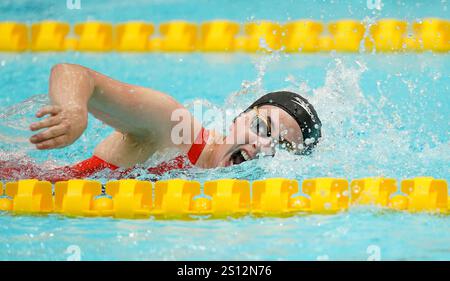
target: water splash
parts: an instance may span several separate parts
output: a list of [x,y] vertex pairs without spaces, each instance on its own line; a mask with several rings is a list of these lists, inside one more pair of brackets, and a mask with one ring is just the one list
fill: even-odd
[[33,120],[35,112],[40,108],[48,104],[49,100],[47,95],[35,95],[21,102],[6,108],[0,110],[0,141],[11,144],[18,143],[23,143],[27,141],[30,133],[29,125]]

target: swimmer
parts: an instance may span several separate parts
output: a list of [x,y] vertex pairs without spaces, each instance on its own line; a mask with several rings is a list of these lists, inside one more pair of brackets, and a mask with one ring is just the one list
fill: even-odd
[[[167,149],[174,149],[179,152],[179,156],[172,160],[148,169],[150,173],[161,174],[172,169],[192,167],[209,168],[236,165],[256,158],[260,156],[273,155],[278,147],[297,154],[309,154],[321,138],[321,123],[313,106],[305,99],[297,94],[285,91],[269,93],[258,99],[243,112],[236,117],[227,136],[204,129],[184,106],[167,94],[151,89],[119,82],[93,70],[79,65],[62,63],[55,65],[51,71],[49,86],[49,95],[51,104],[40,109],[35,116],[43,119],[30,125],[30,129],[36,133],[30,138],[30,142],[39,150],[57,149],[71,145],[81,136],[87,127],[89,113],[116,130],[100,142],[95,149],[92,157],[71,167],[66,167],[72,177],[85,177],[106,168],[113,170],[120,168],[129,169],[144,163],[155,153]],[[183,142],[174,141],[174,131],[178,125],[182,119],[188,129],[184,131]],[[178,118],[172,118],[175,111]]]

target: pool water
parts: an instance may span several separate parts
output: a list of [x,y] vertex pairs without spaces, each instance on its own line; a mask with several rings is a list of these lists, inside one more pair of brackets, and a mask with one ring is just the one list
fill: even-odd
[[[52,65],[62,62],[82,64],[122,81],[149,87],[168,93],[189,107],[200,101],[208,108],[227,109],[243,109],[253,100],[264,92],[285,89],[296,91],[306,96],[315,107],[323,123],[323,140],[312,155],[304,157],[294,156],[281,152],[271,159],[263,158],[232,167],[204,170],[173,171],[159,177],[165,179],[179,177],[201,181],[222,178],[238,178],[252,180],[274,177],[283,177],[301,180],[314,177],[342,177],[350,179],[372,176],[391,177],[399,180],[419,176],[430,176],[449,180],[450,58],[448,54],[288,54],[136,54],[26,53],[22,54],[0,54],[0,160],[28,158],[47,166],[70,164],[90,156],[96,144],[113,130],[91,117],[88,129],[76,143],[67,148],[50,151],[37,151],[26,141],[31,134],[27,128],[36,110],[47,103],[48,77]],[[288,218],[252,218],[186,221],[136,220],[120,220],[105,218],[67,218],[56,216],[31,217],[0,214],[0,260],[189,260],[247,260],[450,260],[450,216],[400,213],[370,207],[352,209],[348,212],[335,215],[301,215]],[[232,14],[233,7],[215,11],[211,5],[221,5],[208,2],[196,10],[183,1],[170,1],[173,10],[168,9],[167,3],[154,1],[149,12],[157,22],[179,17],[197,21],[220,17],[243,21],[254,17],[286,21],[288,17],[297,18],[292,11],[297,9],[301,16],[326,20],[347,17],[358,18],[395,16],[407,19],[434,15],[444,17],[442,11],[447,9],[447,1],[437,1],[433,7],[426,0],[411,6],[401,1],[386,4],[380,13],[357,8],[366,1],[327,4],[323,1],[308,1],[307,16],[298,1],[288,2],[280,7],[269,1],[267,5],[257,6],[253,1],[237,1],[241,14]],[[0,4],[0,20],[9,19],[31,21],[66,16],[69,22],[94,18],[117,22],[134,18],[146,18],[142,12],[150,4],[137,0],[136,8],[117,15],[109,5],[99,16],[95,12],[100,6],[99,1],[94,1],[73,14],[65,10],[58,14],[59,5],[43,1],[45,9],[31,1],[5,1]],[[212,128],[217,126],[216,120],[205,120],[205,126]],[[267,14],[267,6],[276,7],[276,15]],[[118,5],[118,1],[107,1],[111,6]],[[104,175],[97,175],[97,179],[105,181]]]

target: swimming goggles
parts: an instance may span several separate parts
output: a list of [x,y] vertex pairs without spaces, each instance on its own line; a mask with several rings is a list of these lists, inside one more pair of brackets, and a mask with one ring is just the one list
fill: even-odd
[[258,107],[254,107],[253,109],[256,113],[251,122],[250,123],[250,130],[258,136],[263,138],[267,138],[271,139],[272,143],[277,144],[279,148],[287,150],[289,152],[296,152],[295,146],[296,145],[285,139],[279,134],[278,138],[272,137],[272,121],[270,116],[265,116],[267,117],[262,116],[259,112]]

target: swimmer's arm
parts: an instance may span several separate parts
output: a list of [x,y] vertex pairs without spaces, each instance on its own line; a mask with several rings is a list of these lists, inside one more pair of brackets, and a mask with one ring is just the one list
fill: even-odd
[[[172,112],[177,109],[181,111],[184,119],[191,120],[192,124],[197,122],[185,108],[171,97],[165,94],[151,89],[119,82],[104,75],[82,66],[69,64],[57,64],[51,71],[49,93],[52,104],[62,112],[66,112],[71,119],[69,120],[70,126],[64,125],[66,131],[69,126],[69,131],[65,137],[60,135],[64,128],[49,125],[58,121],[48,121],[51,117],[30,126],[33,131],[47,127],[47,130],[36,135],[38,139],[30,140],[41,149],[46,149],[66,146],[74,142],[82,133],[87,125],[87,112],[91,113],[97,118],[121,132],[130,136],[135,140],[150,140],[157,145],[171,143],[171,129],[176,125],[176,121],[171,121]],[[53,111],[44,109],[37,113],[38,118],[50,113],[54,117],[58,115],[57,109]],[[187,143],[183,148],[188,149]],[[77,122],[70,122],[73,118]],[[191,128],[198,128],[197,124]]]

